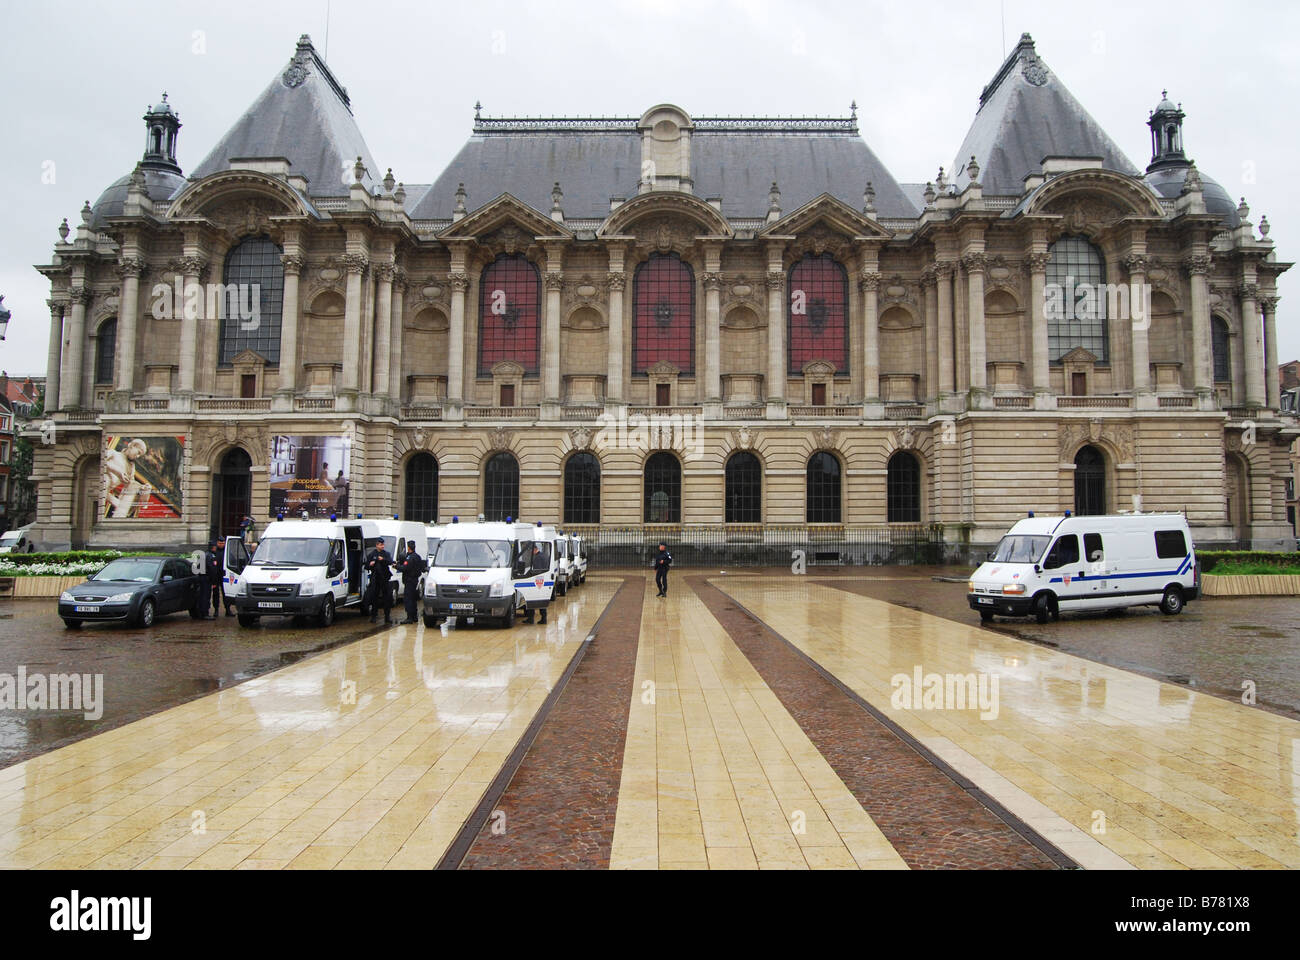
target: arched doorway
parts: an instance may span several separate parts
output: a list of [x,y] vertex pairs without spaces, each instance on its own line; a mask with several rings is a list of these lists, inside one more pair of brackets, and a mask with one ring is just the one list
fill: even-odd
[[1075,457],[1075,515],[1092,516],[1106,514],[1106,477],[1104,456],[1095,446],[1087,445],[1082,448]]
[[251,456],[241,448],[236,447],[227,452],[213,478],[211,537],[218,539],[230,535],[238,535],[242,518],[251,515]]
[[1249,549],[1251,515],[1249,494],[1250,486],[1249,464],[1237,454],[1227,454],[1225,458],[1225,480],[1224,484],[1225,506],[1227,520],[1233,531],[1233,537],[1239,544]]
[[73,495],[70,540],[72,549],[80,549],[87,546],[100,515],[104,485],[100,457],[87,457],[76,466],[73,481],[74,488]]

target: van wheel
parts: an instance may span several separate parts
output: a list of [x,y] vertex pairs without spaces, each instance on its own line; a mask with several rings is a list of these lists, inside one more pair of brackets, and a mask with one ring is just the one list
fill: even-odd
[[239,613],[237,617],[239,625],[246,628],[254,627],[258,622],[258,615],[251,614]]
[[979,614],[982,622],[988,622],[993,620],[994,616],[992,611],[980,609]]
[[516,609],[513,601],[508,608],[506,613],[501,619],[503,628],[511,629],[515,626],[516,613]]
[[1181,588],[1174,586],[1169,586],[1165,591],[1159,606],[1162,613],[1170,616],[1179,614],[1184,606],[1184,598]]
[[433,629],[437,627],[439,623],[439,618],[427,614],[423,616],[423,621],[426,628]]
[[557,581],[555,591],[560,596],[566,596],[568,587],[567,581]]
[[1059,608],[1055,597],[1050,594],[1045,593],[1039,595],[1034,601],[1034,613],[1037,623],[1046,624],[1049,620],[1059,620]]
[[322,627],[330,627],[334,623],[335,617],[335,604],[333,596],[330,596],[326,598],[317,619],[318,625]]

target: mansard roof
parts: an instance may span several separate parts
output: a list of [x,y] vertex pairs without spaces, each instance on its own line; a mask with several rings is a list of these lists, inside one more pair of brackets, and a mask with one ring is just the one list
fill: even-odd
[[981,168],[980,179],[986,195],[1021,195],[1025,176],[1042,171],[1042,161],[1048,157],[1101,157],[1104,168],[1131,175],[1140,175],[1137,168],[1038,56],[1032,38],[1026,33],[981,95],[979,111],[957,154],[952,181],[959,193],[970,182],[965,168],[973,155]]
[[330,71],[307,35],[303,35],[288,66],[274,77],[264,91],[193,172],[193,177],[205,177],[228,169],[232,159],[284,157],[290,161],[289,174],[308,178],[308,193],[313,196],[347,196],[352,177],[350,172],[359,156],[367,170],[362,182],[373,191],[378,170],[352,113],[347,92]]

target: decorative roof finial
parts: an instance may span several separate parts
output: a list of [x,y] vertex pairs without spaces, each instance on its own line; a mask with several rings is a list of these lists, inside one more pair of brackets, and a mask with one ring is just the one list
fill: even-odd
[[1247,221],[1250,213],[1250,209],[1243,195],[1238,208],[1237,211],[1239,219],[1243,223]]
[[925,190],[923,194],[927,207],[932,207],[937,197],[933,182],[927,182]]
[[70,233],[70,229],[67,218],[63,218],[62,222],[58,229],[59,234],[62,242],[67,242],[67,239]]
[[480,101],[476,101],[475,106],[475,115],[474,119],[477,121],[481,119],[481,109],[482,109]]
[[406,192],[404,188],[404,184],[399,182],[393,196],[394,200],[398,203],[399,206],[404,206],[406,198]]
[[972,155],[966,169],[967,173],[972,184],[978,184],[981,169],[976,161],[976,157]]
[[80,212],[81,218],[86,227],[90,225],[93,215],[91,207],[88,200],[86,200]]
[[1261,217],[1258,227],[1258,229],[1262,239],[1266,239],[1271,229],[1271,226],[1266,215]]
[[358,184],[362,184],[366,169],[361,156],[357,156],[353,169],[354,177],[354,182]]
[[455,204],[453,210],[453,219],[460,219],[464,217],[467,211],[466,204],[467,193],[463,182],[460,182],[455,194]]
[[938,172],[936,183],[938,193],[942,194],[947,191],[947,178],[943,166],[940,166]]
[[864,189],[863,198],[863,207],[864,213],[869,214],[875,213],[875,202],[876,192],[872,182],[868,181]]
[[396,182],[391,167],[388,169],[383,181],[383,185],[386,193],[392,194]]
[[857,114],[857,109],[856,98],[851,103],[851,118],[856,120]]
[[769,192],[769,210],[775,210],[779,211],[781,208],[781,192],[778,185],[778,182],[774,180],[771,185]]

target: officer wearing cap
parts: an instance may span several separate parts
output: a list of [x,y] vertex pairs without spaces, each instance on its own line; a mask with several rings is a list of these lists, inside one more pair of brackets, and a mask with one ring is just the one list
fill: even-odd
[[365,567],[369,574],[369,583],[364,601],[370,610],[370,622],[375,623],[377,619],[378,605],[382,603],[384,610],[385,624],[391,624],[392,594],[390,588],[392,556],[385,548],[385,540],[381,537],[376,542],[376,547],[366,556]]
[[417,624],[419,585],[420,577],[427,571],[427,564],[417,551],[415,541],[407,541],[407,554],[398,560],[397,566],[402,578],[404,591],[404,603],[406,618],[402,623],[408,625]]

